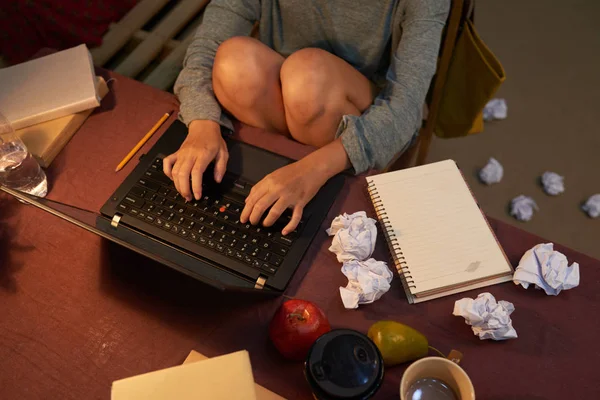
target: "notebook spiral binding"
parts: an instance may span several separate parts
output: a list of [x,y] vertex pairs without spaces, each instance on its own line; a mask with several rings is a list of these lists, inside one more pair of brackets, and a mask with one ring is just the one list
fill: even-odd
[[389,245],[391,254],[404,286],[415,289],[416,287],[407,262],[392,226],[382,201],[373,182],[369,182],[367,186],[367,190],[372,201],[376,213],[384,234]]

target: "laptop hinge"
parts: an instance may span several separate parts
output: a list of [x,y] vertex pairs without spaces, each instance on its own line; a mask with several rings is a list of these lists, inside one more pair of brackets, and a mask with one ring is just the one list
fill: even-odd
[[119,214],[115,214],[112,219],[111,222],[111,227],[115,228],[115,229],[117,228],[122,217],[123,216]]
[[260,274],[256,281],[254,289],[263,289],[267,279],[265,276],[261,275]]

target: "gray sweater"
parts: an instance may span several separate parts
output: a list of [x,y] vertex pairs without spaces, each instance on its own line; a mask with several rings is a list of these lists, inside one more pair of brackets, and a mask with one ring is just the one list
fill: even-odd
[[259,40],[286,57],[298,50],[309,47],[321,48],[345,60],[382,89],[373,103],[360,117],[350,115],[344,116],[336,131],[357,174],[371,168],[383,168],[395,154],[407,147],[421,125],[422,108],[436,65],[441,36],[449,8],[449,0],[212,0],[206,8],[202,23],[187,51],[183,69],[175,85],[175,92],[181,103],[180,116],[187,125],[194,120],[213,120],[232,130],[231,122],[216,100],[212,86],[212,67],[218,46],[229,37],[249,35],[255,22],[259,21]]

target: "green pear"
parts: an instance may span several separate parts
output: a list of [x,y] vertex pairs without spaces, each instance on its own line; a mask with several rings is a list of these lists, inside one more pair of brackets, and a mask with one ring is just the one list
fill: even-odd
[[368,336],[376,345],[380,351],[384,360],[385,366],[392,366],[424,357],[428,354],[428,340],[422,333],[406,325],[393,321],[380,321],[373,324],[368,331]]

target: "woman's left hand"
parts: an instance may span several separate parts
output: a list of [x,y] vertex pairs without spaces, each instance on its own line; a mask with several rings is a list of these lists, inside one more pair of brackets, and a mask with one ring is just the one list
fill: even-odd
[[315,195],[328,179],[350,167],[350,162],[340,139],[339,138],[306,156],[305,158],[272,172],[255,185],[246,199],[246,203],[239,220],[243,223],[249,221],[253,224],[258,224],[266,210],[271,207],[269,212],[263,222],[263,226],[272,226],[287,208],[293,209],[292,218],[282,231],[283,236],[295,230],[301,219],[304,207]]
[[287,208],[294,209],[290,220],[281,233],[285,235],[295,230],[301,219],[304,208],[329,178],[312,167],[306,158],[281,168],[269,174],[254,186],[246,199],[246,203],[240,218],[241,223],[249,221],[253,224],[258,224],[266,210],[272,207],[263,222],[263,226],[272,226]]

